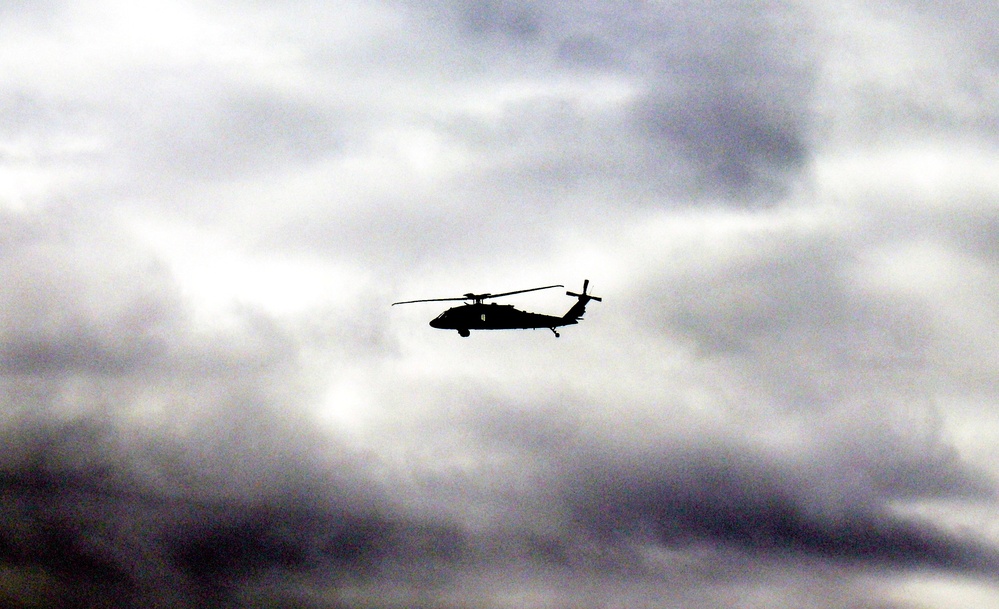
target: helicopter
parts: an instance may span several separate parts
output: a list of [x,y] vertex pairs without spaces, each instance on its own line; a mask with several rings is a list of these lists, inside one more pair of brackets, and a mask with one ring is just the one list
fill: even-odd
[[460,297],[426,299],[396,302],[392,306],[411,303],[449,301],[470,301],[460,306],[449,308],[428,323],[431,327],[439,329],[457,330],[460,336],[468,337],[471,330],[535,329],[548,328],[559,338],[559,332],[554,328],[577,324],[582,318],[587,303],[592,300],[601,302],[602,298],[587,294],[589,279],[584,280],[582,293],[567,291],[566,295],[576,297],[578,301],[561,317],[518,310],[512,305],[487,304],[482,301],[518,294],[561,287],[565,285],[558,284],[496,294],[486,293],[481,294],[467,293]]

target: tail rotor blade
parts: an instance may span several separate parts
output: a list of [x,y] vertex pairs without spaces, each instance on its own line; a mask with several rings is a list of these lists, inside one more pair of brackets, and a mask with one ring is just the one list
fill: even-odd
[[569,291],[566,292],[567,295],[579,298],[585,298],[597,301],[602,303],[602,298],[593,296],[587,293],[587,291],[589,284],[589,279],[584,279],[584,283],[583,290],[581,294]]

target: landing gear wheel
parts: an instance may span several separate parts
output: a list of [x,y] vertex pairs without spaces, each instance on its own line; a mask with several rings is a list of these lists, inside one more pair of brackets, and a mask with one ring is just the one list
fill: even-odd
[[559,332],[557,332],[554,328],[550,328],[550,329],[554,334],[556,338],[560,336]]
[[467,329],[458,329],[458,332],[461,337],[469,337],[471,332]]

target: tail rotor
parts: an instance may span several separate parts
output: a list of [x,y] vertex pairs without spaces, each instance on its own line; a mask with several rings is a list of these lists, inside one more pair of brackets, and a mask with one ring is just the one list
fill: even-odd
[[569,296],[576,297],[578,300],[563,317],[566,323],[575,323],[580,320],[585,312],[585,307],[588,302],[592,300],[600,302],[603,300],[599,297],[593,296],[587,293],[589,283],[589,279],[584,280],[582,293],[577,293],[569,291],[565,292]]
[[567,295],[579,298],[582,301],[594,300],[602,303],[602,298],[594,296],[587,294],[588,284],[589,286],[589,280],[585,278],[584,282],[583,289],[581,294],[569,291],[566,292]]

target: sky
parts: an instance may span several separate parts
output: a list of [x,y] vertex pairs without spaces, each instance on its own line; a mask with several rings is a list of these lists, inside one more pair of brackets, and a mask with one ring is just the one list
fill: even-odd
[[[987,2],[768,0],[575,2],[497,0],[219,1],[15,0],[0,7],[0,604],[11,607],[608,608],[982,609],[999,605],[999,188],[999,5]],[[452,302],[390,306],[392,302],[561,284],[578,292],[585,278],[602,302],[590,302],[584,322],[561,331],[474,332],[467,338],[426,325]],[[559,316],[575,301],[556,289],[511,296],[504,303]]]

